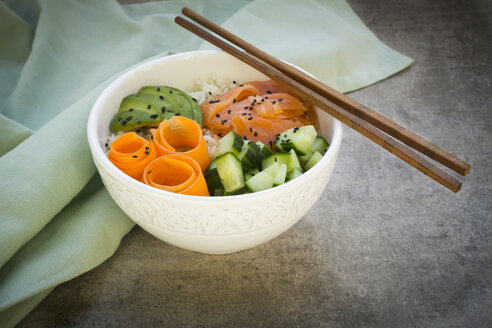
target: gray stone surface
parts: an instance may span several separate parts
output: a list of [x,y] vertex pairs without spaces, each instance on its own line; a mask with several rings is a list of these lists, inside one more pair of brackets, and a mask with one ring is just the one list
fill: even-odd
[[353,97],[472,163],[472,172],[465,178],[462,191],[455,195],[347,128],[338,162],[329,185],[316,205],[297,225],[275,240],[254,249],[226,256],[208,256],[179,249],[159,241],[137,227],[125,238],[115,255],[96,269],[58,287],[21,323],[18,327],[163,327],[167,326],[310,327],[492,327],[492,164],[492,112],[490,106],[492,71],[492,1],[420,1],[349,0],[350,4],[368,26],[388,45],[416,59],[414,65],[405,71],[380,83],[353,93]]

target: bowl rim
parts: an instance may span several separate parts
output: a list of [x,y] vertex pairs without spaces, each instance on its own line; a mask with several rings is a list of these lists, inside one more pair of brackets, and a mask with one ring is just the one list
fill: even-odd
[[[300,184],[309,177],[316,174],[326,166],[327,162],[334,160],[341,145],[342,133],[342,125],[340,121],[334,118],[334,125],[333,136],[328,151],[324,154],[321,160],[312,168],[297,178],[275,187],[258,192],[236,195],[213,197],[178,194],[152,187],[132,178],[124,173],[113,164],[104,153],[97,137],[97,132],[96,123],[98,118],[98,114],[103,111],[101,104],[105,98],[113,92],[120,84],[138,71],[144,70],[162,61],[175,60],[193,55],[212,54],[216,53],[222,55],[232,56],[220,50],[197,50],[162,56],[136,65],[112,81],[99,95],[93,105],[90,112],[87,123],[87,136],[90,149],[94,160],[96,161],[118,179],[122,179],[126,183],[139,190],[148,193],[185,200],[212,202],[222,202],[226,200],[240,200],[253,199],[289,189],[296,184]],[[293,66],[312,76],[312,75],[301,68],[295,65],[288,63]]]

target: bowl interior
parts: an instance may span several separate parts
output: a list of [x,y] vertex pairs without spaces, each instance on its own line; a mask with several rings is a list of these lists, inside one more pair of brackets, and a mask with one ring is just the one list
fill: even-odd
[[[121,172],[109,161],[104,153],[101,140],[111,134],[109,127],[112,120],[120,105],[122,99],[129,94],[136,93],[141,87],[151,85],[168,85],[185,90],[192,88],[197,79],[211,77],[215,79],[233,80],[239,84],[244,82],[256,80],[267,80],[268,77],[248,65],[221,51],[195,51],[193,52],[183,53],[155,59],[134,68],[124,74],[111,83],[101,94],[95,103],[88,120],[88,139],[93,155],[106,168],[121,178],[132,180]],[[321,133],[331,144],[329,151],[321,161],[329,161],[330,157],[334,157],[341,140],[341,123],[317,108]],[[144,184],[137,183],[144,188],[148,188]],[[159,190],[155,192],[164,192]]]

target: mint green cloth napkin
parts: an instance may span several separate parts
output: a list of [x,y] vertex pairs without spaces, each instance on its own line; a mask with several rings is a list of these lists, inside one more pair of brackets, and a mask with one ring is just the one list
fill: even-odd
[[101,91],[115,78],[136,64],[151,58],[210,46],[175,24],[173,19],[183,6],[188,6],[272,54],[301,66],[340,91],[346,92],[371,84],[407,67],[412,60],[383,45],[363,24],[344,1],[255,0],[170,1],[121,6],[115,1],[97,1],[13,0],[0,3],[0,182],[0,327],[14,326],[41,301],[56,286],[97,266],[114,253],[122,238],[134,225],[112,200],[104,188],[93,164],[86,138],[86,123],[91,106]]

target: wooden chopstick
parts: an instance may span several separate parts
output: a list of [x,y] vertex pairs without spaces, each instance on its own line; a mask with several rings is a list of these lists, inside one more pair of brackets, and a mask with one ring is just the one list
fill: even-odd
[[361,104],[355,100],[343,94],[299,70],[283,62],[231,33],[190,9],[186,7],[182,9],[182,13],[186,16],[242,49],[274,67],[291,78],[305,85],[331,101],[392,136],[456,172],[464,176],[470,172],[470,164],[434,144],[422,137],[394,122],[382,115]]
[[315,91],[286,75],[275,68],[247,53],[219,39],[208,32],[181,17],[177,16],[174,22],[213,44],[219,48],[230,54],[260,71],[291,91],[297,96],[310,102],[350,127],[368,138],[399,158],[416,168],[423,173],[447,188],[454,192],[458,192],[461,188],[461,182],[404,146],[366,122],[319,94]]

